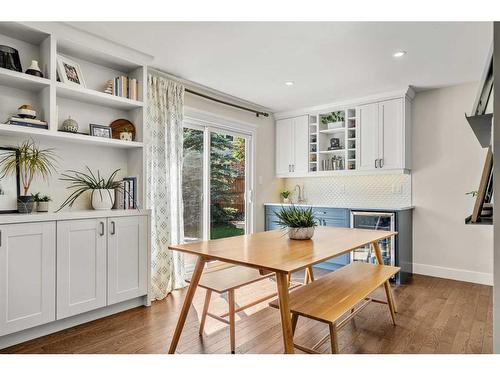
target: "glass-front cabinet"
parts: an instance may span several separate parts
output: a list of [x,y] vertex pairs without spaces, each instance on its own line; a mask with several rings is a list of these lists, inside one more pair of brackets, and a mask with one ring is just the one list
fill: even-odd
[[[351,227],[354,228],[391,231],[395,230],[395,213],[372,212],[351,211]],[[385,265],[395,265],[395,248],[394,237],[390,237],[379,242],[383,259]],[[355,250],[351,253],[351,261],[360,261],[372,263],[377,263],[376,257],[371,245],[366,246]]]

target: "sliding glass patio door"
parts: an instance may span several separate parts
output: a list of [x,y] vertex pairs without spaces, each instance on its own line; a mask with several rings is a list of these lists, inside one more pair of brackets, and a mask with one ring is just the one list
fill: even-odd
[[250,157],[252,136],[248,134],[239,133],[201,124],[186,123],[184,132],[183,191],[184,213],[184,234],[186,242],[223,238],[245,234],[251,232],[251,217],[252,213],[251,196],[251,178]]

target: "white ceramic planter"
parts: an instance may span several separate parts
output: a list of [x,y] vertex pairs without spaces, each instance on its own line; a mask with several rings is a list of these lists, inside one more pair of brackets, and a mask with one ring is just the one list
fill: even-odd
[[315,227],[304,227],[302,228],[288,228],[288,234],[290,239],[299,240],[307,240],[313,237],[314,233]]
[[96,210],[108,210],[112,208],[114,204],[115,198],[115,189],[98,189],[92,191],[91,196],[91,201],[92,207]]
[[290,198],[282,198],[282,203],[287,204],[291,203],[290,202]]
[[48,212],[49,208],[49,202],[37,202],[37,212]]
[[327,127],[329,130],[333,129],[337,129],[344,128],[344,122],[342,121],[338,122],[327,123]]

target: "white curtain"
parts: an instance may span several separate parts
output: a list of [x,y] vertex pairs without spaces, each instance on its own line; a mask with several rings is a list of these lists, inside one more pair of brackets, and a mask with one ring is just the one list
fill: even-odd
[[169,244],[180,243],[183,237],[183,219],[182,190],[183,122],[184,86],[176,82],[160,76],[148,74],[148,95],[146,123],[146,155],[147,159],[146,194],[147,207],[152,210],[151,222],[152,236],[152,299],[163,299],[174,289],[185,286],[184,278],[185,274],[183,256],[178,252],[173,252],[168,249]]

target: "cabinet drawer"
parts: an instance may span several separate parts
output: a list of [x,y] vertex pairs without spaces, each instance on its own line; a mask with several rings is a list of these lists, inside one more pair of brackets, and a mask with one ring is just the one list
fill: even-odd
[[314,207],[313,210],[314,215],[318,218],[323,218],[338,219],[343,221],[348,220],[349,216],[349,212],[347,209],[341,208],[330,208]]

